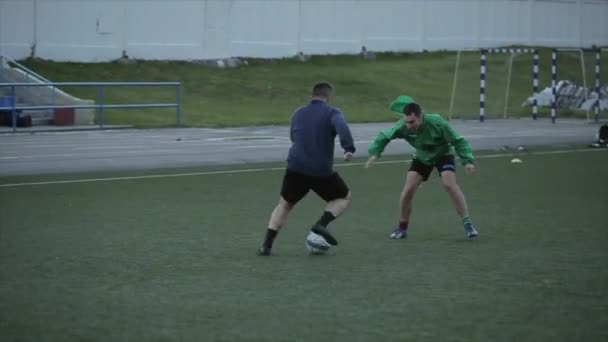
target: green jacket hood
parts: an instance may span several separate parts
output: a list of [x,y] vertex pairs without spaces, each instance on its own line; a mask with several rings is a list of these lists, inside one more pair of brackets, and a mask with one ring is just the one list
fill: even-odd
[[409,96],[405,95],[400,95],[391,103],[389,107],[391,111],[400,115],[403,115],[403,110],[406,105],[410,103],[415,102],[414,99]]

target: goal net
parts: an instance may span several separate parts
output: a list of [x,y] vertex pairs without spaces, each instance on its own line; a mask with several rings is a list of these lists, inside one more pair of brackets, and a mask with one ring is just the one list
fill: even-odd
[[[538,77],[542,74],[539,68],[541,64],[537,50],[526,48],[508,48],[506,49],[465,50],[458,51],[456,55],[454,74],[448,117],[452,118],[469,119],[479,119],[479,120],[525,116],[533,117],[537,112],[533,103],[529,106],[521,106],[525,101],[537,93],[542,80]],[[550,74],[546,81],[550,86]]]

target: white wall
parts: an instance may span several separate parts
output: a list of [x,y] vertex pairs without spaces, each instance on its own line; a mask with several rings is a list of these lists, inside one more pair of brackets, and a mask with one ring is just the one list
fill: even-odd
[[0,0],[0,55],[5,54],[19,58],[30,55],[32,44],[35,40],[36,33],[35,26],[35,15],[34,0],[16,0],[12,1],[4,0]]
[[0,0],[0,53],[15,59],[30,56],[33,46],[37,57],[62,61],[106,61],[120,57],[123,50],[132,58],[153,59],[208,59],[234,56],[255,57],[282,57],[295,55],[300,51],[309,54],[358,53],[363,45],[374,51],[413,51],[489,47],[518,44],[560,47],[589,47],[593,45],[608,46],[608,0]]

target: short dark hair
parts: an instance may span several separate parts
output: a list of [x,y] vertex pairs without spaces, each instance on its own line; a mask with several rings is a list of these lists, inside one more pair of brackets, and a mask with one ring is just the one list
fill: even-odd
[[411,102],[406,105],[403,110],[403,114],[407,116],[408,115],[413,114],[416,116],[420,116],[421,114],[421,108],[417,103]]
[[312,95],[315,96],[328,98],[333,94],[334,88],[332,84],[328,82],[324,81],[323,82],[319,82],[314,85],[312,91]]

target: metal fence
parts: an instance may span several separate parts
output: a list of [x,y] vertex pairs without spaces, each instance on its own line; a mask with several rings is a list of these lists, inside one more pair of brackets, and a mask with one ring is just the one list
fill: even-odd
[[[5,70],[11,69],[17,72],[20,76],[15,79],[10,80],[10,82],[18,82],[39,83],[43,83],[48,84],[52,82],[42,76],[31,70],[22,64],[4,55],[0,55],[0,82],[5,82],[4,76],[9,73]],[[29,88],[26,88],[23,96],[24,102],[27,103],[30,97]],[[49,100],[51,104],[55,104],[55,98],[56,92],[51,90]]]
[[[181,82],[52,82],[38,83],[16,82],[14,83],[0,83],[0,88],[6,87],[10,87],[10,96],[13,102],[8,106],[0,106],[0,111],[8,111],[12,113],[12,123],[13,133],[17,130],[17,123],[18,111],[27,110],[78,109],[94,109],[98,110],[98,124],[100,129],[104,128],[105,122],[104,109],[156,108],[176,108],[176,126],[181,128]],[[53,105],[17,105],[16,87],[54,87],[54,88],[63,86],[86,87],[97,87],[98,93],[96,104]],[[175,88],[175,103],[159,103],[143,104],[139,103],[127,104],[105,104],[105,91],[107,87],[132,87],[134,86],[162,86]]]

